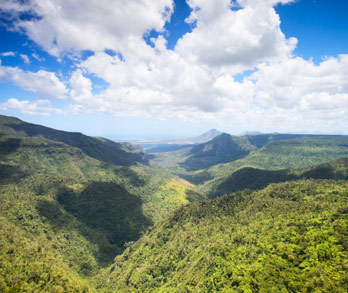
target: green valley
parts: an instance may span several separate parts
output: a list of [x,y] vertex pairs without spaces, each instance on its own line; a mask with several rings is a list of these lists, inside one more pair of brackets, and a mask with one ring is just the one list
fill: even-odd
[[173,147],[163,146],[153,153],[131,143],[118,143],[99,137],[91,137],[78,133],[66,132],[24,122],[16,118],[0,116],[0,224],[3,232],[0,237],[0,291],[7,292],[212,292],[216,291],[247,292],[310,292],[317,290],[324,292],[344,292],[348,289],[347,268],[347,228],[348,136],[328,136],[268,134],[233,136],[212,131],[213,139],[207,142]]

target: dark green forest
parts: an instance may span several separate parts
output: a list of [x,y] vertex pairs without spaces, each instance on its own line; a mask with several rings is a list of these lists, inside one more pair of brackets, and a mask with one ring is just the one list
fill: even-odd
[[1,292],[348,292],[348,137],[275,134],[251,135],[236,137],[221,133],[209,142],[165,148],[170,152],[147,153],[139,146],[128,143],[118,143],[99,137],[91,137],[78,133],[66,132],[28,123],[12,117],[0,116],[0,285]]

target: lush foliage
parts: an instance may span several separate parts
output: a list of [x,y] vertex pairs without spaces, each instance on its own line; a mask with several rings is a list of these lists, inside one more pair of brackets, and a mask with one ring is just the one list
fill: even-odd
[[333,179],[337,180],[341,179],[348,180],[348,158],[343,158],[334,161],[309,168],[301,169],[270,170],[265,170],[247,167],[238,170],[220,182],[216,181],[209,193],[209,197],[216,197],[228,193],[248,189],[255,190],[264,188],[271,183],[275,183],[303,179]]
[[181,165],[190,171],[202,169],[221,163],[229,162],[238,159],[247,155],[250,151],[255,149],[253,145],[251,145],[246,137],[236,137],[223,133],[212,140],[206,143],[193,146],[188,153],[188,157]]
[[145,154],[141,153],[141,149],[135,147],[130,144],[120,144],[104,138],[96,138],[77,133],[62,131],[57,130],[42,126],[24,122],[18,119],[0,115],[0,124],[1,132],[7,136],[19,138],[28,137],[36,137],[45,138],[53,141],[62,142],[67,145],[78,148],[87,155],[100,161],[127,166],[132,165],[137,162],[147,163],[148,159]]
[[99,278],[98,289],[108,292],[127,292],[131,291],[148,292],[209,292],[213,291],[238,292],[346,292],[348,288],[348,201],[347,182],[319,181],[300,181],[295,183],[286,183],[270,186],[264,190],[257,192],[246,192],[233,194],[208,202],[196,202],[177,211],[146,234],[120,256],[116,257],[115,264],[103,271]]
[[[63,292],[85,291],[92,286],[85,279],[97,273],[99,269],[111,263],[116,255],[121,254],[130,243],[137,240],[147,228],[170,211],[189,202],[187,192],[193,187],[189,183],[162,170],[157,170],[133,161],[125,167],[125,162],[140,150],[130,144],[123,143],[118,146],[123,149],[118,155],[126,154],[120,165],[112,164],[96,159],[98,152],[91,157],[86,154],[86,147],[91,151],[89,142],[99,142],[114,148],[113,143],[102,138],[89,138],[82,135],[61,132],[24,123],[17,119],[0,117],[0,216],[3,233],[0,236],[0,264],[0,291],[30,291]],[[64,142],[48,139],[42,136],[59,139],[63,136]],[[31,136],[39,130],[41,134]],[[23,128],[14,127],[18,124]]]

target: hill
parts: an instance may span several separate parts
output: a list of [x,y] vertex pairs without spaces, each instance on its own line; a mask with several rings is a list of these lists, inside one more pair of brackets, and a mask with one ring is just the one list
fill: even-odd
[[[116,144],[102,138],[93,138],[78,134],[58,131],[23,122],[12,118],[0,117],[0,225],[3,232],[0,236],[0,292],[19,292],[23,291],[46,292],[86,292],[93,287],[88,280],[102,268],[111,263],[116,255],[121,254],[130,242],[136,241],[147,228],[171,211],[195,198],[196,193],[190,192],[193,185],[162,170],[157,170],[136,161],[139,156],[134,146],[127,144]],[[110,155],[112,162],[117,156],[119,164],[106,162],[110,148],[114,155]],[[105,150],[105,157],[98,158]],[[136,160],[132,161],[134,153]]]
[[222,134],[223,133],[215,129],[212,129],[208,131],[199,136],[188,139],[187,140],[194,144],[198,144],[207,142]]
[[281,140],[291,140],[299,138],[316,137],[313,135],[291,134],[263,134],[239,136],[233,136],[225,133],[221,133],[209,141],[191,146],[187,145],[174,146],[172,145],[161,146],[149,149],[148,152],[159,153],[169,152],[166,154],[161,154],[156,156],[155,160],[164,160],[169,159],[176,163],[176,166],[182,168],[186,171],[190,172],[199,170],[203,170],[218,164],[232,162],[248,156],[252,152],[274,142]]
[[347,226],[348,222],[347,190],[348,182],[318,181],[313,180],[272,185],[261,191],[236,193],[211,201],[194,203],[177,210],[156,226],[122,254],[115,259],[115,263],[100,274],[97,288],[102,292],[128,292],[132,291],[149,292],[189,292],[193,291],[210,292],[222,291],[239,292],[346,292],[348,288],[347,246],[348,242]]
[[100,161],[125,166],[129,166],[135,163],[135,162],[148,163],[148,159],[145,154],[129,144],[123,143],[116,143],[110,140],[103,138],[96,138],[84,135],[81,133],[76,133],[57,130],[39,125],[28,123],[13,117],[9,117],[0,115],[0,130],[2,135],[20,139],[26,137],[41,137],[53,141],[62,142],[70,146],[78,148],[84,152],[87,155]]
[[[252,140],[247,137],[234,137],[223,134],[206,143],[152,158],[142,152],[136,145],[125,143],[115,143],[107,139],[60,131],[1,116],[0,121],[0,226],[3,232],[0,236],[0,292],[99,292],[159,291],[163,292],[188,291],[221,291],[225,290],[246,291],[297,291],[301,288],[333,292],[346,292],[347,226],[347,181],[300,181],[271,185],[260,191],[245,191],[204,202],[210,188],[215,187],[219,194],[233,190],[260,189],[272,182],[316,178],[346,179],[348,171],[347,158],[315,167],[308,167],[316,163],[345,156],[347,152],[347,136],[313,137],[279,140],[264,137]],[[204,162],[209,166],[225,156],[226,160],[241,152],[241,158],[198,171],[187,171],[179,165],[192,157],[192,165]],[[194,181],[201,180],[205,185],[196,186],[170,173],[176,168]],[[172,170],[156,167],[154,163],[157,158],[163,164],[172,164]],[[306,167],[301,169],[277,170],[285,165]]]
[[182,163],[180,165],[185,167],[189,171],[197,170],[207,168],[216,164],[228,162],[236,160],[246,155],[251,151],[255,149],[253,145],[250,144],[246,137],[235,137],[225,133],[221,134],[210,141],[206,143],[193,146],[187,154],[188,158]]
[[224,194],[248,189],[255,190],[262,189],[271,183],[275,183],[289,181],[304,179],[325,179],[348,180],[348,158],[344,158],[309,168],[301,169],[266,170],[259,169],[248,167],[243,168],[238,170],[220,182],[215,182],[215,185],[209,193],[209,197],[214,197],[224,195]]
[[292,139],[273,141],[258,149],[252,152],[248,155],[239,160],[216,166],[212,166],[207,172],[209,172],[213,178],[217,178],[226,176],[226,174],[231,174],[237,170],[244,167],[251,167],[269,170],[276,170],[290,168],[304,168],[313,166],[331,161],[348,156],[348,136],[311,136],[313,137],[308,137]]

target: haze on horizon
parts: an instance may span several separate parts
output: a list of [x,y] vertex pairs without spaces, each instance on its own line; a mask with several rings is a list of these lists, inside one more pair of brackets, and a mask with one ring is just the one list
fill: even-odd
[[31,0],[27,1],[3,0],[0,4],[0,113],[54,128],[117,139],[191,137],[199,135],[213,128],[232,134],[240,134],[246,131],[293,133],[348,134],[348,20],[346,16],[348,4],[343,1],[305,0],[217,0],[103,1]]

